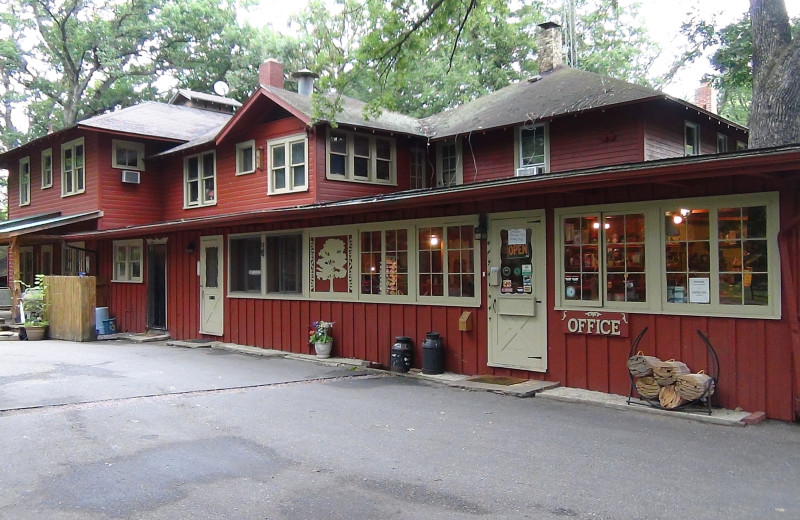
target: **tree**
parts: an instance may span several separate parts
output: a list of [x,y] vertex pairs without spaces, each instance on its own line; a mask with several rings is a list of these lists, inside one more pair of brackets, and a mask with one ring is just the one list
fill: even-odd
[[[0,0],[0,36],[10,36],[0,44],[0,84],[3,136],[6,146],[17,144],[22,134],[14,127],[11,113],[24,104],[31,122],[27,139],[73,124],[78,120],[115,108],[158,97],[164,85],[179,82],[184,87],[207,91],[216,80],[230,80],[232,96],[245,100],[255,85],[255,68],[264,56],[255,54],[269,47],[279,48],[278,57],[287,57],[292,47],[291,38],[278,42],[269,30],[260,31],[237,23],[236,13],[240,6],[239,0]],[[242,82],[244,68],[251,75],[246,85]]]
[[[421,117],[464,103],[536,72],[536,24],[561,17],[561,2],[534,1],[517,4],[503,0],[441,0],[425,3],[415,0],[402,0],[391,4],[378,0],[338,0],[333,4],[314,0],[302,15],[295,19],[306,54],[316,57],[311,68],[320,73],[320,86],[323,91],[332,88],[341,93],[370,101],[370,108],[382,107]],[[621,15],[614,0],[577,0],[576,4],[579,66],[585,69],[642,82],[656,48],[641,28],[631,28],[627,23],[636,19],[636,11]]]
[[784,0],[751,0],[750,15],[752,23],[753,47],[752,61],[753,71],[753,97],[749,119],[750,135],[750,146],[756,148],[794,143],[800,139],[800,83],[797,79],[800,75],[800,38],[793,38]]
[[345,278],[347,274],[347,264],[348,256],[345,242],[341,239],[335,238],[328,238],[319,252],[317,263],[316,275],[320,279],[325,279],[329,281],[329,292],[334,292],[334,281],[338,278]]

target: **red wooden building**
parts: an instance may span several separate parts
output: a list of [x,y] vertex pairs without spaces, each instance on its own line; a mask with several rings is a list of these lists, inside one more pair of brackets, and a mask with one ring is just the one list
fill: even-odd
[[[169,104],[147,103],[99,116],[2,154],[0,164],[9,169],[10,222],[0,225],[0,238],[10,244],[12,277],[27,279],[35,272],[92,273],[100,280],[99,304],[108,306],[122,331],[165,330],[180,340],[199,337],[296,352],[308,352],[307,333],[313,320],[333,321],[336,354],[388,364],[394,336],[413,337],[419,366],[421,340],[428,330],[443,334],[446,370],[460,373],[509,375],[558,381],[564,385],[626,395],[629,383],[625,363],[633,336],[648,326],[642,345],[647,354],[684,360],[693,370],[707,368],[707,352],[694,331],[705,331],[720,355],[719,399],[723,406],[766,411],[771,418],[794,420],[800,407],[800,332],[798,328],[798,177],[800,146],[746,151],[747,130],[697,107],[653,90],[562,66],[556,52],[540,62],[540,74],[448,112],[422,120],[388,112],[367,120],[360,101],[345,98],[335,126],[312,119],[312,98],[283,89],[283,66],[271,59],[260,68],[260,87],[242,107],[228,99],[180,90]],[[557,28],[547,24],[543,37],[558,38]],[[470,326],[458,326],[468,314]]]

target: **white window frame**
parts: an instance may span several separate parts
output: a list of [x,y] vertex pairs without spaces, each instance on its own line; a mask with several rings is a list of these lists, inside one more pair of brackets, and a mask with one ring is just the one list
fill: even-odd
[[717,133],[717,150],[716,148],[717,153],[722,153],[730,151],[729,144],[729,139],[727,135],[721,133]]
[[[514,140],[515,170],[515,176],[533,175],[550,171],[550,150],[549,125],[546,121],[542,123],[528,124],[515,128]],[[542,162],[537,163],[525,164],[525,159],[522,155],[522,134],[523,130],[537,129],[542,127],[544,134],[544,158]],[[530,169],[530,173],[525,171]]]
[[[53,161],[52,148],[49,148],[41,152],[41,160],[40,164],[41,174],[41,189],[51,188],[53,184]],[[49,161],[49,168],[46,167]]]
[[[254,173],[257,167],[256,162],[256,155],[255,140],[250,140],[248,141],[236,144],[235,148],[236,160],[236,175],[244,175]],[[243,155],[249,147],[250,149],[252,168],[247,170],[243,169]]]
[[[145,170],[144,158],[145,152],[145,144],[141,143],[122,140],[112,139],[112,168],[134,170],[141,171]],[[118,154],[118,148],[124,148],[130,151],[136,152],[136,165],[123,164],[119,161]]]
[[31,180],[30,161],[30,157],[26,156],[19,160],[19,177],[18,175],[19,183],[19,206],[26,206],[30,204],[31,200]]
[[[308,167],[308,140],[306,134],[298,134],[282,138],[271,140],[267,142],[268,166],[268,194],[273,195],[285,193],[308,191],[309,168]],[[284,168],[285,182],[285,187],[278,189],[275,186],[275,179],[274,170],[276,169],[273,163],[273,149],[284,147],[284,158],[285,164],[280,168]],[[304,159],[302,163],[292,163],[292,156],[291,152],[292,145],[296,144],[301,142],[303,143],[304,151]],[[294,185],[294,169],[301,166],[304,168],[304,185]]]
[[[752,194],[667,200],[555,209],[556,232],[555,257],[555,306],[557,310],[585,309],[590,310],[600,308],[617,311],[650,313],[655,314],[708,316],[772,319],[781,319],[781,286],[780,261],[777,240],[779,221],[779,200],[776,191]],[[564,256],[565,240],[564,219],[579,216],[599,216],[603,214],[624,214],[639,213],[645,215],[645,264],[647,293],[646,302],[616,302],[604,301],[604,292],[598,302],[564,299]],[[732,305],[719,303],[719,243],[725,241],[718,236],[717,213],[719,209],[765,206],[767,213],[768,292],[770,296],[769,305]],[[667,290],[666,277],[666,239],[664,225],[664,213],[676,208],[701,208],[709,210],[710,286],[711,303],[672,303],[666,301]],[[605,279],[605,245],[600,241],[598,250],[604,252],[599,261],[601,286]]]
[[[437,187],[451,186],[463,184],[463,161],[461,139],[457,138],[454,140],[450,139],[445,141],[437,142],[436,147],[436,183]],[[444,184],[443,175],[443,146],[454,145],[455,157],[455,162],[456,160],[454,175],[455,184]]]
[[[307,235],[303,230],[287,231],[277,232],[245,233],[228,235],[228,296],[235,298],[287,299],[299,299],[307,296],[307,286],[306,282],[308,267]],[[268,291],[267,283],[269,264],[271,260],[268,248],[268,239],[282,236],[293,236],[299,238],[301,245],[300,255],[301,263],[298,279],[300,284],[300,292],[290,292]],[[233,279],[232,271],[234,262],[231,256],[233,248],[231,243],[235,240],[247,239],[250,238],[259,238],[261,250],[260,259],[260,289],[256,291],[234,291],[232,287]]]
[[[113,249],[113,272],[112,281],[119,283],[143,283],[144,257],[143,241],[140,239],[127,240],[113,241],[112,245]],[[139,264],[139,276],[132,276],[132,266],[137,263]],[[124,258],[121,259],[116,256],[119,248],[123,248],[125,252]],[[124,265],[125,271],[121,276],[118,270],[119,264]],[[138,260],[134,260],[133,252],[138,249]]]
[[[701,144],[700,127],[698,124],[688,121],[684,121],[684,156],[696,156],[701,154],[700,146]],[[692,143],[688,142],[687,129],[693,129],[694,139]]]
[[[397,161],[396,140],[387,136],[370,134],[339,129],[333,129],[329,127],[326,132],[326,178],[332,180],[350,182],[397,186]],[[330,163],[331,150],[330,143],[330,137],[332,133],[344,135],[346,143],[345,162],[345,175],[331,174]],[[354,175],[354,161],[355,157],[354,140],[355,136],[369,140],[368,177],[359,177]],[[377,164],[380,159],[377,156],[377,148],[376,144],[379,139],[390,143],[389,174],[389,179],[378,179],[377,174]],[[366,158],[368,156],[358,156]]]
[[[211,206],[216,205],[218,200],[217,191],[216,158],[216,150],[211,150],[184,157],[184,209]],[[189,161],[194,158],[197,158],[198,164],[198,176],[196,180],[189,181]],[[213,171],[210,176],[204,170],[204,165],[203,158],[209,154],[213,156]],[[190,201],[190,183],[198,182],[198,197],[197,201]],[[204,189],[205,181],[211,177],[213,180],[213,197],[209,197],[205,188]]]
[[426,187],[427,182],[426,163],[426,148],[422,145],[418,143],[413,143],[409,149],[409,171],[410,169],[409,186],[410,189],[421,189]]
[[[384,223],[360,227],[355,237],[356,241],[354,245],[356,261],[355,285],[359,300],[382,302],[414,302],[417,289],[418,272],[417,267],[418,248],[416,242],[417,231],[415,227],[407,222],[395,222],[393,223]],[[408,264],[407,279],[407,294],[388,294],[387,280],[388,276],[386,269],[387,263],[387,244],[386,235],[387,231],[399,231],[400,229],[406,231],[407,237],[407,260]],[[364,253],[362,249],[361,234],[374,232],[380,232],[381,242],[380,254],[381,258],[380,287],[380,294],[368,294],[362,293],[362,262]]]
[[[80,194],[85,192],[86,186],[86,162],[87,158],[85,145],[83,137],[61,144],[61,179],[62,187],[61,196],[66,197]],[[79,169],[75,167],[74,159],[78,148],[81,148],[83,163]],[[66,151],[70,151],[73,158],[71,170],[67,170],[67,165],[65,159]],[[72,190],[67,190],[68,183],[66,181],[69,176],[72,186]]]

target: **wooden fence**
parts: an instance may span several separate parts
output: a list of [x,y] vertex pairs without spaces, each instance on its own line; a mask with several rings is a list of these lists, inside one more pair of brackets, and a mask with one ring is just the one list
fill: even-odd
[[95,325],[96,279],[92,276],[45,276],[45,282],[48,286],[47,296],[49,304],[47,311],[49,326],[48,334],[50,338],[75,341],[92,341],[96,334]]

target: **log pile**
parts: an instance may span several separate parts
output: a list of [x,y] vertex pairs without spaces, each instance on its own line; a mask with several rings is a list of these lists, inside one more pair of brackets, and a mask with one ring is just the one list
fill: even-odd
[[701,371],[697,373],[692,373],[686,364],[677,360],[662,361],[652,356],[645,356],[640,352],[627,360],[627,367],[634,380],[635,387],[642,398],[659,402],[661,407],[668,409],[678,408],[688,402],[710,398],[715,389],[713,378]]

